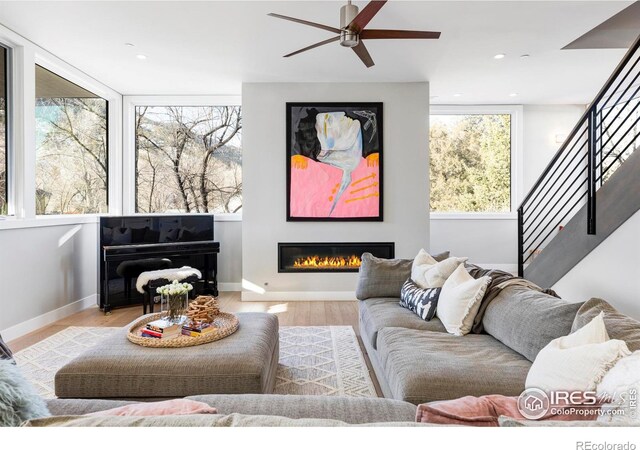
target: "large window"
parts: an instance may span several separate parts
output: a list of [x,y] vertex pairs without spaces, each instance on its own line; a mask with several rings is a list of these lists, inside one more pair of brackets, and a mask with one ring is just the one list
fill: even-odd
[[107,212],[108,182],[107,101],[93,93],[37,65],[36,68],[36,214],[75,214]]
[[8,50],[0,45],[0,215],[8,215],[8,155],[7,134],[8,80]]
[[430,119],[430,204],[432,212],[455,213],[505,213],[511,211],[512,157],[512,114],[466,113],[446,114],[431,114]]
[[137,106],[135,110],[136,174],[136,211],[143,213],[186,212],[237,213],[242,209],[242,191],[241,106]]

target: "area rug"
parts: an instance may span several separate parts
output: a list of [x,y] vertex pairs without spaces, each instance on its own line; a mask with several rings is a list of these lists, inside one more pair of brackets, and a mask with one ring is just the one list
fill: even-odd
[[[315,327],[280,327],[280,354],[275,393],[285,394],[366,397],[377,397],[376,392],[353,328],[349,326],[319,326]],[[15,354],[15,359],[26,377],[34,384],[41,395],[46,398],[54,398],[54,376],[57,370],[73,358],[100,341],[119,328],[107,327],[70,327]]]

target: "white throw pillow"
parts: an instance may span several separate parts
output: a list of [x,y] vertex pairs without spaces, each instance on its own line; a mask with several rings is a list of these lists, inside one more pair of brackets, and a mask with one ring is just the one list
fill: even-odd
[[463,264],[459,264],[448,279],[444,282],[437,307],[436,314],[448,332],[454,335],[459,336],[467,334],[471,331],[476,314],[477,315],[480,305],[491,279],[490,277],[486,276],[476,279],[469,274]]
[[638,397],[640,394],[640,351],[637,351],[619,360],[611,370],[606,374],[597,388],[597,397],[602,399],[606,398],[611,400],[602,406],[603,413],[596,419],[600,422],[617,423],[625,424],[630,423],[640,424],[640,410],[638,407]]
[[423,249],[421,249],[413,262],[411,274],[411,278],[421,289],[426,289],[442,287],[444,283],[458,266],[469,258],[450,257],[440,262],[437,261]]
[[539,352],[529,371],[526,382],[526,388],[539,388],[546,392],[555,391],[593,391],[610,368],[621,358],[630,354],[626,342],[619,340],[609,340],[603,318],[604,314],[600,313],[589,323],[572,334],[555,339]]

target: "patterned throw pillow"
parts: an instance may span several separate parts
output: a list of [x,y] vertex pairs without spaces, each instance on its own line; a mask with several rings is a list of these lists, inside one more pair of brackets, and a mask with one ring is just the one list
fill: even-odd
[[13,362],[13,356],[11,351],[4,341],[3,340],[1,334],[0,336],[0,359],[4,359],[9,360]]
[[401,292],[400,306],[402,306],[414,312],[424,320],[429,321],[435,316],[438,299],[442,288],[433,288],[423,289],[421,288],[409,278],[402,287]]

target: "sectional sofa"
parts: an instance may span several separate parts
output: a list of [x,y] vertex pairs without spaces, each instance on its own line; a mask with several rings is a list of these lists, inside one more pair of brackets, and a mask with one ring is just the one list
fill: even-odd
[[[522,394],[529,369],[538,352],[552,340],[570,333],[585,324],[601,310],[606,310],[605,322],[611,338],[625,340],[631,352],[640,349],[640,323],[618,312],[603,300],[593,299],[583,303],[571,303],[516,282],[496,291],[496,286],[490,286],[486,293],[493,292],[493,296],[485,296],[473,332],[461,337],[448,334],[438,318],[427,321],[399,305],[400,289],[410,275],[412,260],[381,260],[366,254],[363,259],[358,287],[360,334],[385,397],[417,404],[434,401],[493,394],[516,396]],[[488,270],[469,264],[466,269],[476,278],[487,274],[494,280],[514,278],[505,272]],[[443,259],[445,254],[435,259]]]

